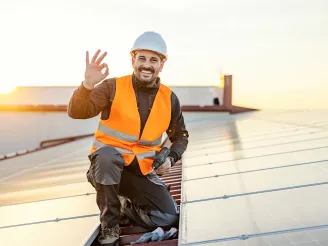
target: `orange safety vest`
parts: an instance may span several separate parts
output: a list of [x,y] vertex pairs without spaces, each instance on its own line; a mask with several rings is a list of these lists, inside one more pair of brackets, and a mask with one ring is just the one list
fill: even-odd
[[100,118],[98,128],[94,136],[94,142],[90,152],[92,153],[101,147],[108,145],[113,147],[121,153],[125,161],[125,166],[129,166],[135,157],[137,157],[141,172],[145,175],[149,174],[152,169],[152,164],[157,151],[160,151],[161,147],[163,133],[168,129],[171,119],[171,95],[172,91],[161,83],[156,96],[150,113],[140,139],[140,118],[135,94],[132,82],[132,75],[116,78],[116,92],[112,104],[109,118],[105,121]]

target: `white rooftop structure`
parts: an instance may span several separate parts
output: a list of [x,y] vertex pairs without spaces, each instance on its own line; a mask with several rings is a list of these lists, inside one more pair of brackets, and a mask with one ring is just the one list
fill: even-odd
[[[58,86],[54,87],[44,86],[27,86],[25,87],[17,87],[12,93],[5,95],[0,95],[0,104],[19,105],[67,105],[73,93],[79,86]],[[169,86],[179,98],[181,106],[188,105],[213,105],[214,98],[219,98],[219,101],[222,102],[223,94],[223,89],[215,86]]]

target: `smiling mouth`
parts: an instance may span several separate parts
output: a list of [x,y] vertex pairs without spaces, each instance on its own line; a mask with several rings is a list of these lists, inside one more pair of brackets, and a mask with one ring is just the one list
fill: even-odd
[[141,70],[140,73],[145,76],[149,76],[152,75],[152,72],[147,70]]

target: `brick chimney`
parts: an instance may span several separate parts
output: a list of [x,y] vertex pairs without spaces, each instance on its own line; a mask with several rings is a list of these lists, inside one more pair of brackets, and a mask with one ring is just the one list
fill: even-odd
[[224,75],[224,83],[223,100],[223,106],[229,109],[230,108],[232,108],[232,75]]

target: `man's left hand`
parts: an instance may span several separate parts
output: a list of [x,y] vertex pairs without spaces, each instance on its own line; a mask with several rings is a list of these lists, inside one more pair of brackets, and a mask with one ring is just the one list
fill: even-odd
[[164,162],[160,167],[155,170],[157,174],[157,175],[161,176],[165,175],[169,173],[171,168],[171,157],[167,157]]

